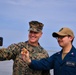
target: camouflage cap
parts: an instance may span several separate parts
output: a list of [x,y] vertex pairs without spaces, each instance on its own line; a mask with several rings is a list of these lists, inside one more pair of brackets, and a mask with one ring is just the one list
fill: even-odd
[[65,27],[63,28],[62,28],[58,31],[60,32],[53,32],[52,36],[54,37],[63,36],[69,35],[73,37],[75,37],[73,31],[70,29]]
[[29,22],[29,27],[30,25],[29,31],[39,32],[42,31],[44,25],[40,22],[36,21],[33,21]]

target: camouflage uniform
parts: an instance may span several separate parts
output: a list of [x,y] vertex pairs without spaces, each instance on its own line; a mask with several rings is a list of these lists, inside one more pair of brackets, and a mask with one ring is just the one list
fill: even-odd
[[13,75],[50,75],[49,72],[50,71],[37,71],[30,69],[26,63],[21,59],[21,50],[22,48],[26,48],[30,53],[30,58],[33,59],[38,59],[39,61],[39,59],[48,57],[48,55],[46,51],[39,45],[38,47],[33,46],[29,44],[27,43],[29,42],[21,42],[17,44],[13,44],[11,45],[7,48],[0,49],[0,61],[13,59],[14,63],[13,64]]
[[[48,56],[48,54],[40,45],[36,47],[37,46],[33,46],[29,44],[28,45],[28,41],[24,42],[21,42],[17,44],[12,44],[7,48],[0,49],[0,61],[13,59],[14,63],[13,64],[13,75],[50,75],[50,72],[48,71],[37,71],[30,69],[26,63],[21,59],[21,50],[22,48],[26,48],[29,52],[30,54],[30,58],[33,59],[38,59],[38,60],[42,58],[47,58]],[[44,25],[41,23],[37,21],[32,21],[30,22],[29,23],[30,27],[29,31],[40,32],[42,31]]]

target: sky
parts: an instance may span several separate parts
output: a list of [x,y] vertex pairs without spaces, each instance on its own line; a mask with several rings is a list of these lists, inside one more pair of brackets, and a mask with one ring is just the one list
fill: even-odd
[[[56,39],[52,37],[52,33],[54,32],[58,32],[60,29],[60,28],[64,27],[68,27],[72,29],[76,37],[76,0],[0,0],[0,37],[3,37],[3,46],[1,47],[7,47],[11,44],[14,43],[23,42],[28,40],[28,36],[29,22],[33,20],[41,22],[44,24],[43,33],[43,34],[39,41],[41,45],[42,46],[48,51],[54,51],[59,50],[61,49],[58,44]],[[73,45],[76,46],[76,39],[74,39]]]
[[[43,34],[40,40],[39,41],[41,45],[42,46],[47,50],[49,54],[52,53],[53,53],[61,49],[58,44],[56,39],[52,37],[52,33],[54,32],[58,32],[60,29],[60,28],[64,27],[68,27],[72,29],[76,37],[76,0],[0,0],[0,37],[3,37],[3,46],[1,47],[7,47],[13,43],[23,42],[28,40],[28,36],[29,22],[33,20],[41,22],[44,24],[43,33]],[[10,64],[10,61],[6,61],[4,62],[0,62],[0,74],[3,75],[12,75],[12,67],[13,63],[12,60]],[[76,39],[75,37],[73,44],[75,47],[76,45]]]

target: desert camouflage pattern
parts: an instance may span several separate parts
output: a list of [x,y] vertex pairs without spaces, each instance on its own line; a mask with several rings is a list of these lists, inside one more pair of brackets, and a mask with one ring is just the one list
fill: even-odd
[[33,21],[29,22],[30,29],[29,30],[29,31],[33,31],[38,32],[42,31],[44,25],[40,22],[36,21]]
[[50,75],[50,72],[48,71],[37,71],[30,69],[28,65],[21,59],[21,50],[22,48],[26,48],[29,52],[30,54],[30,58],[33,59],[38,59],[38,60],[42,58],[47,58],[48,57],[48,53],[39,45],[38,47],[33,46],[29,44],[27,43],[29,42],[21,42],[17,44],[11,44],[8,48],[4,48],[0,49],[0,61],[8,60],[12,59],[14,61],[13,66],[13,74],[11,75]]

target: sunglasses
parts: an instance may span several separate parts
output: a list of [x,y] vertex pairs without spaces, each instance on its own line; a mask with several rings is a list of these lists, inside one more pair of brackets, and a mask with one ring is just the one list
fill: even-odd
[[58,35],[60,36],[56,37],[57,40],[59,38],[62,39],[65,37],[70,37],[70,35],[62,36]]

